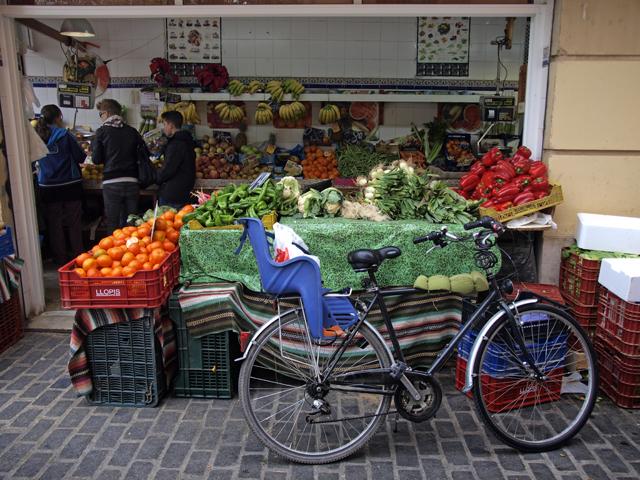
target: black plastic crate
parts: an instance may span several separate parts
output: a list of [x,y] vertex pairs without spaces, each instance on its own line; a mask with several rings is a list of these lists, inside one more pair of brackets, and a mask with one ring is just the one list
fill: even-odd
[[231,399],[236,391],[239,366],[234,360],[240,356],[238,337],[234,332],[230,331],[205,335],[198,338],[192,337],[188,332],[177,297],[173,295],[169,302],[169,315],[174,324],[176,334],[178,354],[178,372],[174,385],[174,394],[179,397],[214,398]]
[[154,335],[154,316],[146,316],[140,319],[104,326],[92,331],[87,337],[85,344],[93,386],[93,390],[87,399],[90,404],[98,404],[119,406],[156,407],[167,388],[160,347]]

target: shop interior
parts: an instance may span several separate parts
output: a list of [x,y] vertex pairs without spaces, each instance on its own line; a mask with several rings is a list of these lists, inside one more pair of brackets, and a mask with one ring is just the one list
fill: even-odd
[[[157,116],[169,105],[187,101],[185,120],[196,139],[209,148],[221,149],[236,168],[199,162],[196,189],[208,191],[234,179],[251,180],[264,170],[276,177],[290,174],[308,179],[327,180],[348,192],[359,172],[358,159],[366,163],[366,155],[356,151],[352,160],[340,161],[341,152],[355,144],[366,144],[369,151],[381,154],[392,152],[421,165],[455,185],[474,160],[493,147],[514,151],[522,140],[530,19],[497,17],[322,18],[208,18],[126,19],[90,19],[90,27],[96,35],[69,42],[60,34],[63,20],[18,20],[24,72],[41,106],[54,103],[62,108],[65,121],[89,155],[83,169],[84,189],[83,236],[87,249],[107,233],[102,217],[101,170],[90,162],[90,141],[101,122],[94,104],[101,99],[113,98],[126,108],[126,121],[140,130],[152,150],[160,144]],[[295,79],[305,88],[297,98],[305,112],[290,119],[276,111],[274,120],[263,121],[258,111],[269,96],[263,89],[249,90],[252,82]],[[240,92],[229,86],[218,92],[207,92],[196,74],[203,64],[218,64],[226,67],[229,79],[244,82]],[[46,226],[40,223],[47,310],[60,309],[56,267],[49,259]],[[305,173],[301,163],[309,152],[309,139],[327,149],[336,148],[336,167]],[[214,107],[222,102],[243,108],[243,118],[222,117]],[[157,196],[151,188],[141,195],[140,213],[153,207]],[[535,272],[532,239],[523,252],[515,254]],[[91,84],[90,93],[74,93],[64,87],[78,83]],[[339,121],[323,108],[330,104],[339,107]]]

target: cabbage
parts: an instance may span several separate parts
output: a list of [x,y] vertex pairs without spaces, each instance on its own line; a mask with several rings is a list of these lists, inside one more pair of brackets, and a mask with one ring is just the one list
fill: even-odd
[[281,179],[279,183],[283,186],[282,197],[285,201],[292,199],[297,199],[300,195],[300,189],[299,184],[297,179],[291,176],[286,176]]
[[343,200],[343,194],[336,188],[331,187],[322,191],[322,204],[325,215],[333,217],[339,215]]
[[302,214],[304,218],[313,218],[320,215],[322,212],[323,196],[316,189],[311,189],[298,198],[298,211]]

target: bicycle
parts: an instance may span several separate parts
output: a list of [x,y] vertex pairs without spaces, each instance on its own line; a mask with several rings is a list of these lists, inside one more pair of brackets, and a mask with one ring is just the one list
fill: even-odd
[[[471,234],[453,235],[445,227],[413,240],[415,244],[430,241],[442,249],[452,242],[472,242],[477,266],[485,271],[491,289],[426,372],[407,366],[384,301],[387,296],[414,293],[416,288],[379,287],[374,274],[383,262],[400,256],[398,247],[352,251],[347,259],[355,271],[369,274],[363,294],[351,299],[353,291],[330,292],[322,288],[318,264],[303,256],[278,264],[271,259],[268,240],[262,224],[256,219],[240,219],[244,228],[241,247],[248,235],[258,263],[263,289],[277,298],[277,314],[254,334],[242,358],[239,382],[239,397],[249,427],[262,443],[277,454],[294,462],[317,464],[338,461],[363,448],[389,413],[397,413],[412,422],[422,422],[434,417],[440,405],[443,391],[435,378],[457,346],[465,341],[468,355],[463,393],[472,391],[475,404],[486,426],[508,445],[524,452],[543,452],[562,446],[584,426],[595,404],[598,380],[595,355],[585,331],[564,309],[540,302],[544,297],[519,298],[509,303],[505,296],[513,292],[511,280],[498,281],[492,270],[499,262],[492,248],[505,227],[488,216],[464,225],[465,230],[480,229]],[[390,351],[382,336],[366,319],[374,304],[379,306],[392,347]],[[289,310],[281,311],[292,295],[301,300]],[[392,397],[397,411],[390,411]]]

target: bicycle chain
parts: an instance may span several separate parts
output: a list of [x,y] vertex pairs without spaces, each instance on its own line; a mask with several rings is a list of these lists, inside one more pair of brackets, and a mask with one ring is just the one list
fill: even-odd
[[389,415],[393,414],[397,414],[399,412],[395,411],[390,411],[385,413],[379,414],[375,414],[353,417],[348,417],[339,419],[311,421],[307,423],[314,424],[320,424],[331,423],[342,422],[346,421],[353,420],[363,419],[376,417]]

